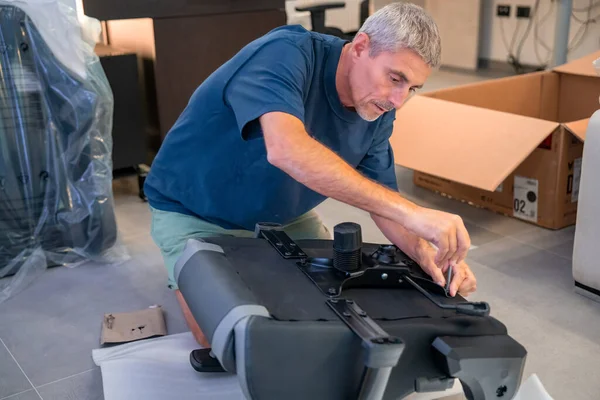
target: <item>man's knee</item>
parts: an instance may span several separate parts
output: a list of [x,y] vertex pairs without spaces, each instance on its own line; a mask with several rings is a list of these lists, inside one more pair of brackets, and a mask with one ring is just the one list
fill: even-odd
[[151,208],[152,214],[151,235],[155,243],[161,251],[168,274],[168,284],[171,289],[178,289],[174,277],[175,264],[183,252],[189,239],[200,239],[215,236],[244,236],[251,237],[253,232],[241,230],[228,230],[194,216],[173,212],[163,211]]
[[331,234],[327,227],[323,223],[319,215],[315,210],[312,210],[301,216],[291,223],[284,226],[284,230],[293,240],[312,239],[331,239]]
[[152,209],[151,235],[154,242],[160,249],[168,275],[168,286],[172,289],[177,289],[177,285],[174,277],[174,271],[175,265],[184,250],[186,242],[191,238],[197,237],[198,228],[198,224],[193,217],[173,212],[168,212]]

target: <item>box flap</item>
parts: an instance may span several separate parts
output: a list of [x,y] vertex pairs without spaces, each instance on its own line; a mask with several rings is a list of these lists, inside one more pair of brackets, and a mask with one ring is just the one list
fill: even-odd
[[471,186],[491,191],[495,190],[512,171],[547,137],[558,127],[558,123],[431,98],[423,96],[416,96],[407,102],[397,111],[394,131],[390,141],[394,151],[396,163],[412,169]]
[[575,121],[564,124],[567,129],[576,137],[583,142],[585,142],[586,133],[588,125],[589,118],[588,118]]
[[[548,91],[542,93],[545,86],[549,86],[548,80],[555,80],[557,87],[559,75],[550,71],[545,71],[487,80],[445,88],[422,94],[425,96],[467,105],[531,117],[539,118],[542,112],[541,107],[546,103],[557,102],[556,96],[549,95]],[[556,117],[552,115],[552,121],[556,121]],[[542,94],[547,95],[542,98]]]
[[553,68],[554,71],[561,73],[577,75],[586,76],[599,77],[594,67],[593,63],[596,59],[600,58],[600,50],[584,57],[562,65]]

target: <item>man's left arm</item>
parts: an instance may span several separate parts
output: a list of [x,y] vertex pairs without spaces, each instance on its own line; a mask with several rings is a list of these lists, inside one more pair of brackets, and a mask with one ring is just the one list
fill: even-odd
[[[371,217],[386,238],[419,264],[424,271],[440,286],[444,286],[446,282],[444,274],[449,266],[437,266],[434,261],[438,251],[427,241],[415,235],[396,222],[371,213]],[[393,127],[394,115],[387,115],[377,133],[370,149],[357,168],[362,173],[372,179],[394,190],[398,191],[393,151],[389,142]],[[454,268],[452,280],[450,287],[450,293],[453,297],[457,292],[466,295],[476,290],[476,279],[467,264],[463,262]]]

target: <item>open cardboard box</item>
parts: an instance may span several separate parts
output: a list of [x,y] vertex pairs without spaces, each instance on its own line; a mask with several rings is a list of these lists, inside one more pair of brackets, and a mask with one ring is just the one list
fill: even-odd
[[600,57],[600,51],[586,57],[550,70],[449,88],[415,96],[397,111],[394,131],[390,141],[395,154],[396,163],[414,170],[414,184],[499,213],[522,219],[543,227],[557,229],[574,224],[576,220],[578,191],[583,147],[588,120],[599,107],[600,78],[594,70],[593,61]]

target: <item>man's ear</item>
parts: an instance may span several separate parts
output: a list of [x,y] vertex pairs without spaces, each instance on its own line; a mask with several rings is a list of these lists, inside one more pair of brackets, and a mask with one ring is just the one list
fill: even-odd
[[363,32],[359,32],[355,37],[352,42],[352,55],[356,58],[360,58],[364,56],[369,54],[370,48],[370,39],[367,34]]

